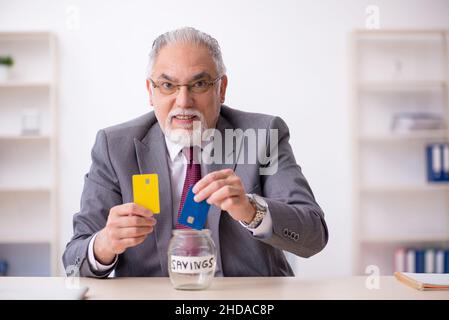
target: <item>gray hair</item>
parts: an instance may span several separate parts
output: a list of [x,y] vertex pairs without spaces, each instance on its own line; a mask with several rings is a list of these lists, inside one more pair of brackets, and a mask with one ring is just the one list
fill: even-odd
[[215,63],[218,74],[223,76],[226,72],[226,68],[223,61],[220,47],[216,39],[205,33],[191,27],[182,28],[167,32],[157,37],[153,43],[149,56],[149,60],[147,68],[147,79],[149,79],[151,75],[155,61],[161,49],[169,44],[178,43],[187,43],[206,47]]

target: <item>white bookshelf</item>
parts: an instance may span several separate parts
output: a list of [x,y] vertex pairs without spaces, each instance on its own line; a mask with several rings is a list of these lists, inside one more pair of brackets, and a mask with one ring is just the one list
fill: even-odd
[[[361,30],[351,33],[351,55],[353,106],[352,114],[353,178],[353,249],[354,255],[353,274],[364,274],[368,265],[378,265],[381,275],[391,275],[394,271],[394,251],[406,247],[420,248],[449,247],[449,184],[427,182],[425,148],[428,143],[449,142],[449,96],[448,91],[449,75],[449,32],[444,30]],[[390,129],[393,115],[402,112],[430,112],[442,115],[445,122],[445,128],[441,130],[430,130],[407,133],[395,133]]]
[[[56,41],[54,35],[48,32],[0,32],[0,55],[11,55],[14,60],[14,65],[7,80],[0,81],[0,260],[7,260],[9,267],[8,276],[34,276],[57,275],[61,259],[58,255],[57,174],[57,129],[56,80],[57,64]],[[25,110],[31,110],[39,115],[40,130],[36,133],[22,134],[22,117]]]

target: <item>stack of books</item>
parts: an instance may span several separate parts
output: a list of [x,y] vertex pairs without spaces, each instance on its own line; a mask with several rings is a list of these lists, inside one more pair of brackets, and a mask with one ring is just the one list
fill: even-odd
[[443,115],[426,112],[402,112],[394,114],[392,120],[391,125],[391,129],[393,133],[398,133],[403,134],[420,131],[445,130]]
[[395,253],[395,271],[399,272],[418,273],[449,273],[449,249],[442,249],[434,248],[426,249],[404,248],[400,248]]

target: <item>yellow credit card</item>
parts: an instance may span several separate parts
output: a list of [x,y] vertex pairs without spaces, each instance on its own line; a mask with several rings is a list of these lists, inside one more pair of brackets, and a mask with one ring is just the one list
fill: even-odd
[[132,175],[133,192],[134,202],[150,210],[156,214],[160,213],[159,191],[158,182],[158,174],[142,174],[138,175]]

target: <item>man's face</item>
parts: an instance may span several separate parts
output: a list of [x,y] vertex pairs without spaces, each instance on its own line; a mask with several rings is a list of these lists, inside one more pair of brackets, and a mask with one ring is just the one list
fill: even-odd
[[[150,80],[146,80],[149,93],[150,103],[154,106],[155,114],[163,131],[172,141],[187,145],[191,144],[191,139],[194,121],[201,121],[202,129],[214,128],[219,114],[221,104],[224,102],[227,83],[227,79],[225,75],[221,79],[202,93],[191,92],[187,86],[182,86],[170,94],[165,94],[158,88],[154,88]],[[189,44],[170,44],[161,49],[154,63],[151,78],[159,86],[169,87],[180,84],[194,84],[201,86],[208,82],[216,79],[220,76],[217,72],[215,64],[206,47]]]

